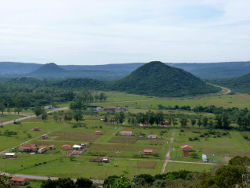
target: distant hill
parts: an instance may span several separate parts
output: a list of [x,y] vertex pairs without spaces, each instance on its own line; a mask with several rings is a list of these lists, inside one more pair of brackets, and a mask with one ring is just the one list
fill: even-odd
[[[131,63],[117,64],[95,65],[59,65],[57,66],[67,72],[60,73],[44,76],[35,72],[39,69],[44,66],[43,64],[27,63],[4,62],[0,62],[0,77],[20,77],[32,75],[32,76],[42,78],[49,76],[49,78],[59,79],[72,78],[87,78],[103,80],[118,80],[128,75],[135,70],[141,66],[146,63]],[[174,67],[179,68],[191,73],[196,76],[203,79],[214,79],[229,78],[241,76],[245,74],[250,73],[250,61],[246,62],[233,62],[211,63],[166,63],[166,64]]]
[[212,81],[215,83],[229,88],[233,90],[233,91],[245,93],[249,93],[250,95],[250,73],[247,74],[239,77],[238,77],[230,79],[224,79]]
[[54,63],[50,63],[46,64],[40,67],[36,70],[28,74],[27,76],[33,77],[46,78],[65,78],[66,74],[67,76],[68,71],[64,69],[59,67],[59,66]]
[[144,65],[140,67],[134,71],[128,76],[120,80],[115,82],[113,86],[113,90],[117,90],[126,92],[130,93],[147,95],[164,97],[169,96],[169,97],[178,96],[193,95],[217,92],[219,89],[212,86],[208,85],[203,81],[189,73],[181,69],[171,67],[161,62],[157,61],[153,61]]
[[36,70],[43,65],[41,64],[32,63],[28,63],[10,62],[0,62],[0,75],[3,76],[19,75],[26,74],[32,72]]
[[40,67],[36,70],[26,75],[27,76],[36,78],[53,79],[58,79],[77,78],[87,78],[103,80],[112,80],[121,78],[121,76],[120,74],[116,74],[105,70],[89,70],[75,69],[67,70],[61,67],[65,67],[63,66],[59,66],[54,63],[48,63],[50,64],[46,64]]
[[212,79],[225,78],[229,78],[241,76],[245,74],[250,73],[250,61],[246,61],[248,62],[231,62],[211,63],[169,63],[168,65],[183,69],[203,79]]

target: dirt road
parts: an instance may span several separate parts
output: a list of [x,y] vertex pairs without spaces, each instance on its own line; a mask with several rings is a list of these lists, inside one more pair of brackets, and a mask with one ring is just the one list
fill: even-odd
[[167,165],[170,159],[170,155],[172,146],[174,140],[174,136],[175,132],[174,133],[173,131],[172,136],[170,139],[170,143],[167,154],[166,153],[166,158],[163,165],[161,170],[161,174],[163,174],[165,171]]
[[[12,123],[17,122],[32,118],[36,117],[36,115],[27,115],[27,116],[13,120],[8,121],[0,123],[0,127],[8,124],[14,124]],[[60,107],[62,108],[58,108],[52,109],[53,110],[47,112],[48,114],[58,111],[66,110],[69,108],[67,107]]]

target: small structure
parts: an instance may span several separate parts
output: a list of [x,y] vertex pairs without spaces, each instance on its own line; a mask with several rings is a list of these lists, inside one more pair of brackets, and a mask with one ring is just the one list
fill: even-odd
[[56,149],[54,145],[50,145],[48,148],[50,149],[48,150],[55,150]]
[[17,158],[17,157],[16,153],[5,153],[3,157],[1,158],[6,159],[13,158]]
[[71,148],[71,146],[66,144],[67,145],[63,145],[62,148],[61,146],[62,150],[70,150]]
[[38,153],[43,153],[47,151],[47,147],[45,146],[40,146],[38,150]]
[[20,146],[18,150],[21,152],[36,152],[37,150],[37,145],[35,144],[29,144],[21,146]]
[[48,106],[44,106],[44,110],[52,109],[54,107],[51,105],[46,105]]
[[120,135],[123,136],[132,136],[132,131],[120,131]]
[[96,131],[96,135],[102,135],[102,131]]
[[206,154],[202,154],[202,158],[203,162],[208,162],[208,159]]
[[109,163],[109,159],[106,155],[104,158],[103,156],[102,162],[107,163]]
[[151,149],[144,149],[144,154],[147,155],[152,155],[153,154],[153,150]]
[[157,137],[158,136],[154,134],[150,134],[149,136],[148,134],[148,138],[152,139],[156,139]]
[[28,178],[17,177],[13,177],[10,179],[10,183],[13,185],[21,186],[26,185],[29,183],[28,180]]
[[82,148],[87,148],[89,144],[90,143],[85,142],[87,143],[81,143]]
[[41,137],[41,139],[48,139],[48,135],[47,134],[43,134]]
[[183,152],[183,156],[185,157],[189,156],[189,152],[194,151],[192,146],[190,145],[183,145],[185,146],[181,146],[181,148]]
[[40,127],[37,127],[32,130],[34,131],[41,131]]
[[102,162],[102,159],[100,158],[91,158],[90,157],[89,162]]
[[102,107],[100,106],[88,106],[87,109],[89,111],[101,111]]
[[73,147],[73,150],[81,150],[82,148],[82,146],[80,145],[75,145],[77,144],[73,145],[72,149]]

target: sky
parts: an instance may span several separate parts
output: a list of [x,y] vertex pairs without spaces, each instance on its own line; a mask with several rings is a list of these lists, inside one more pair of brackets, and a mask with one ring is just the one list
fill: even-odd
[[165,62],[213,62],[236,61],[250,61],[250,0],[7,0],[0,0],[0,61],[30,62],[43,63],[54,62],[61,65],[71,64],[88,65],[116,63],[147,62],[154,60],[159,60]]

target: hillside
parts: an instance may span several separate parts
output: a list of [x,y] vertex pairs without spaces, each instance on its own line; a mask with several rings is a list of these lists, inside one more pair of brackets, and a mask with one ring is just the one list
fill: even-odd
[[63,67],[64,66],[59,66],[54,63],[48,63],[50,64],[46,64],[40,67],[36,70],[24,76],[34,77],[35,78],[55,79],[59,79],[78,78],[86,78],[104,80],[112,80],[119,79],[123,76],[118,73],[116,74],[109,71],[103,70],[82,70],[77,69],[67,70],[61,67]]
[[[62,74],[56,74],[48,77],[59,79],[66,78],[89,78],[103,80],[117,80],[129,75],[133,71],[146,63],[123,63],[119,64],[93,65],[59,65],[57,66],[67,72]],[[250,61],[246,62],[232,62],[210,63],[166,63],[166,64],[176,68],[180,68],[186,71],[191,73],[196,76],[203,79],[214,79],[229,78],[241,76],[245,74],[250,73]],[[28,63],[1,62],[0,63],[0,77],[20,77],[32,75],[34,77],[47,77],[42,74],[37,74],[36,71],[46,65],[41,64]]]
[[202,78],[203,79],[214,79],[231,78],[241,76],[250,73],[250,61],[246,62],[231,62],[211,63],[169,63],[168,65],[178,68],[180,68],[193,74],[198,77]]
[[198,78],[187,72],[181,69],[171,67],[163,63],[158,61],[154,61],[144,65],[140,67],[134,71],[128,76],[114,83],[113,90],[124,91],[130,93],[147,95],[164,97],[169,96],[169,97],[178,96],[193,95],[209,93],[213,92],[217,92],[219,89],[212,86],[208,85],[204,82]]
[[242,76],[230,79],[226,79],[216,80],[212,81],[215,83],[229,88],[233,90],[233,91],[245,93],[249,93],[250,95],[250,73],[247,74]]

